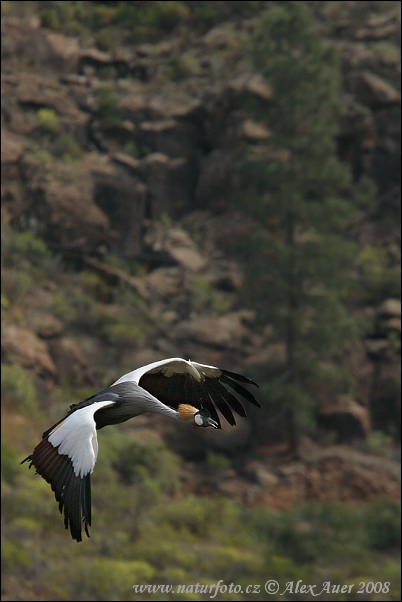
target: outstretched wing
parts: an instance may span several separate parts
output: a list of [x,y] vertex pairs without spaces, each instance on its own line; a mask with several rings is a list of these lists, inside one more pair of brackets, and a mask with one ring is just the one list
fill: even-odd
[[218,410],[231,425],[237,424],[232,411],[245,418],[246,413],[241,401],[246,400],[259,408],[260,405],[253,395],[242,385],[258,385],[250,379],[238,374],[212,366],[197,363],[179,358],[172,358],[150,364],[127,374],[121,377],[115,384],[129,380],[133,380],[165,404],[173,408],[177,409],[180,404],[189,404],[198,408],[206,408],[214,420],[221,426]]
[[29,467],[34,466],[36,470],[51,486],[59,505],[60,512],[64,514],[64,523],[66,529],[70,528],[72,538],[78,541],[82,540],[82,526],[89,538],[88,528],[91,524],[91,491],[90,476],[93,471],[97,458],[98,450],[96,427],[94,416],[97,410],[115,404],[111,399],[92,403],[69,413],[66,418],[60,421],[50,429],[44,433],[42,440],[35,448],[32,454],[22,462],[30,461]]

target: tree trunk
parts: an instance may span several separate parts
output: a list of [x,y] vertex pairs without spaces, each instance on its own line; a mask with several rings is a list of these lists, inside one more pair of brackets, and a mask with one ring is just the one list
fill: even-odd
[[298,430],[296,422],[296,414],[294,409],[290,409],[286,410],[285,416],[287,427],[287,435],[288,451],[292,456],[296,456],[298,454],[299,444]]
[[[298,377],[295,356],[295,329],[294,318],[290,314],[288,322],[287,338],[286,343],[286,372],[288,375],[288,382],[292,384],[296,385],[298,381]],[[285,416],[287,431],[287,436],[289,453],[296,456],[299,446],[299,440],[295,408],[291,407],[286,410]]]
[[[289,210],[287,215],[286,234],[286,240],[289,251],[289,266],[287,280],[288,290],[287,311],[286,354],[286,372],[288,375],[288,382],[294,385],[298,384],[298,375],[296,355],[297,335],[296,312],[298,305],[298,300],[295,291],[295,285],[297,276],[296,271],[295,248],[295,236],[294,217],[291,196],[289,196]],[[288,448],[290,454],[296,455],[299,447],[299,440],[295,407],[291,407],[286,410],[285,417],[287,429]]]

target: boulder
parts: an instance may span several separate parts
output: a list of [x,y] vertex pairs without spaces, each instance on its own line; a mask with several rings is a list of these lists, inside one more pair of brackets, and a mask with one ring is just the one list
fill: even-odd
[[245,92],[254,96],[263,102],[267,102],[271,100],[273,96],[273,89],[269,82],[260,74],[242,74],[231,81],[228,88],[232,90],[237,94]]
[[66,93],[64,88],[54,78],[46,78],[41,75],[25,73],[16,88],[15,93],[17,101],[22,105],[31,108],[49,107],[61,115],[77,118],[79,111],[76,105]]
[[204,112],[204,106],[200,100],[188,94],[183,90],[166,90],[161,93],[150,100],[149,104],[149,108],[154,114],[159,116],[159,118],[166,119],[172,118],[177,119],[185,119],[191,121],[197,121]]
[[25,316],[27,324],[32,331],[34,331],[37,336],[43,339],[52,339],[62,334],[64,327],[63,322],[51,314],[33,310],[31,310],[26,312],[26,316]]
[[390,298],[381,303],[381,305],[377,308],[376,317],[376,325],[377,333],[383,336],[386,336],[393,332],[400,336],[401,332],[401,300],[392,298]]
[[267,80],[259,74],[253,74],[247,82],[245,87],[248,92],[256,96],[260,99],[266,102],[271,100],[273,96],[273,91],[271,86]]
[[119,115],[124,119],[130,120],[136,124],[152,119],[156,119],[160,117],[159,113],[151,108],[145,98],[138,93],[134,94],[128,94],[119,100],[118,107]]
[[170,158],[166,155],[161,153],[151,153],[139,162],[138,174],[143,180],[147,187],[147,196],[150,210],[151,218],[156,220],[166,215],[174,219],[180,217],[184,211],[190,204],[193,196],[196,178],[196,168],[194,163],[183,158]]
[[244,467],[243,471],[247,478],[263,487],[268,489],[277,486],[280,480],[278,476],[273,472],[267,468],[264,464],[258,461],[251,461]]
[[79,341],[72,337],[65,336],[59,340],[50,343],[50,347],[53,359],[57,368],[60,380],[72,387],[78,387],[91,386],[95,385],[95,379],[90,362]]
[[139,126],[139,146],[149,148],[153,152],[162,153],[170,157],[188,157],[195,154],[196,150],[202,145],[202,136],[201,132],[195,123],[188,122],[170,118],[170,119],[155,121],[144,121]]
[[244,345],[244,337],[250,333],[244,323],[251,318],[250,313],[246,310],[232,312],[220,317],[207,316],[195,316],[177,325],[173,333],[173,337],[177,340],[189,339],[212,347],[234,349],[243,349]]
[[187,246],[178,244],[174,242],[169,251],[172,256],[179,264],[188,269],[192,271],[196,272],[204,268],[206,264],[206,260],[200,254],[195,247]]
[[328,430],[336,433],[338,442],[347,442],[349,443],[355,439],[365,439],[370,429],[370,418],[368,410],[353,400],[347,400],[328,406],[321,408],[318,418],[318,424]]
[[243,123],[242,128],[242,134],[247,141],[254,142],[259,142],[268,140],[272,134],[270,130],[261,122],[257,122],[250,119],[246,119]]
[[387,39],[388,40],[394,39],[397,43],[400,39],[400,7],[388,11],[385,13],[378,13],[380,14],[371,13],[361,26],[356,31],[354,35],[355,39],[362,40],[368,42]]
[[86,48],[80,51],[79,64],[78,69],[79,73],[86,73],[86,69],[97,68],[103,68],[111,65],[113,60],[111,54],[100,50],[94,47],[89,47],[91,48]]
[[375,360],[375,361],[388,358],[393,354],[390,348],[390,342],[385,338],[369,338],[364,341],[367,355],[370,359]]
[[93,179],[89,177],[88,171],[84,166],[59,164],[52,173],[31,185],[31,203],[30,212],[38,221],[40,233],[51,247],[62,250],[79,250],[83,252],[90,252],[95,250],[101,245],[109,242],[110,236],[108,218],[95,203],[93,199],[94,190]]
[[294,484],[298,484],[298,490],[302,492],[304,499],[329,500],[341,500],[345,501],[356,500],[365,500],[386,495],[390,497],[397,497],[396,493],[400,487],[400,468],[397,463],[383,458],[372,456],[354,451],[348,448],[334,446],[326,449],[316,450],[303,454],[305,467],[300,475],[295,475]]
[[111,154],[116,152],[117,149],[126,147],[134,144],[135,138],[136,126],[127,120],[117,123],[110,123],[100,120],[93,120],[90,124],[90,137],[92,141],[96,143],[97,148],[103,151]]
[[167,268],[158,268],[152,271],[146,278],[146,287],[151,291],[151,295],[159,299],[168,301],[170,299],[174,298],[176,304],[187,299],[184,290],[184,276],[182,268],[172,267]]
[[16,364],[33,371],[37,375],[44,379],[55,381],[57,376],[57,368],[52,358],[49,353],[47,345],[42,341],[30,330],[22,326],[11,324],[5,324],[2,329],[1,349],[2,353],[2,361],[7,363]]
[[131,170],[127,170],[127,164],[123,165],[119,160],[120,165],[110,162],[94,163],[92,170],[94,181],[94,200],[97,205],[107,217],[115,237],[114,248],[127,257],[137,256],[142,251],[142,238],[146,213],[146,187],[139,177],[130,174]]
[[164,253],[168,254],[178,263],[191,271],[197,272],[206,266],[206,260],[202,255],[188,233],[180,227],[176,226],[167,228],[160,224],[154,224],[147,233],[144,239],[144,243],[152,248],[155,253]]
[[233,292],[240,289],[244,279],[241,268],[233,261],[223,259],[219,260],[218,257],[209,267],[208,271],[205,274],[205,279],[214,287],[219,290],[226,292]]
[[75,63],[67,58],[68,53],[74,54],[78,47],[78,42],[59,34],[55,34],[43,28],[38,27],[38,23],[34,21],[29,24],[25,19],[3,18],[1,25],[2,53],[2,71],[6,72],[21,71],[21,64],[28,71],[53,71],[57,73],[73,68]]
[[76,71],[80,56],[80,49],[78,39],[73,37],[69,37],[60,33],[44,28],[41,31],[44,38],[47,42],[50,48],[54,58],[53,61],[59,65],[61,70],[67,72],[71,72]]
[[379,109],[385,106],[392,105],[400,105],[401,101],[400,93],[389,83],[377,75],[368,71],[363,71],[357,70],[351,72],[346,79],[349,88],[359,102],[373,109]]
[[9,132],[6,128],[2,128],[1,145],[1,161],[2,179],[3,181],[15,179],[16,180],[20,175],[20,161],[25,151],[27,144],[25,139]]
[[210,208],[215,211],[226,209],[228,205],[228,199],[233,188],[234,182],[233,175],[235,171],[235,159],[230,150],[217,148],[206,157],[202,163],[195,190],[195,200],[197,207],[205,209]]
[[401,299],[390,298],[381,303],[377,310],[377,316],[381,318],[401,318]]

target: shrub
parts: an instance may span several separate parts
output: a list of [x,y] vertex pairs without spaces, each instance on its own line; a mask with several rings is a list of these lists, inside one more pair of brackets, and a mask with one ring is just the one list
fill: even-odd
[[151,565],[144,561],[140,560],[131,561],[100,557],[101,556],[91,557],[79,556],[74,558],[56,572],[51,591],[55,599],[73,600],[85,600],[112,601],[125,600],[132,591],[133,584],[150,583],[154,577],[155,573]]
[[81,325],[82,324],[87,332],[94,328],[98,320],[92,311],[94,299],[78,286],[67,289],[61,289],[55,292],[52,297],[53,305],[53,310],[56,316],[71,324]]
[[41,268],[51,257],[44,241],[35,236],[31,231],[18,232],[9,228],[4,235],[3,246],[2,261],[4,266],[10,268],[18,268],[19,271],[26,270],[31,273],[32,267]]
[[78,143],[70,133],[64,133],[56,138],[53,144],[53,150],[56,157],[62,158],[64,162],[69,163],[77,163],[81,159],[83,155],[83,151]]
[[60,129],[60,120],[58,115],[53,109],[49,108],[42,108],[37,111],[36,116],[36,121],[38,126],[43,132],[53,134],[58,133]]
[[148,335],[153,331],[152,325],[146,320],[144,315],[134,316],[130,318],[124,314],[119,316],[115,316],[110,312],[106,310],[98,312],[98,333],[107,342],[112,345],[121,346],[128,345],[126,346],[140,345],[144,344]]
[[2,364],[1,371],[1,378],[2,398],[3,402],[13,408],[13,410],[20,411],[30,416],[35,415],[38,417],[38,398],[34,382],[32,378],[21,366],[14,364]]
[[2,274],[2,285],[4,293],[2,294],[2,302],[3,304],[3,294],[6,306],[2,305],[3,309],[8,309],[11,304],[18,304],[24,300],[34,285],[34,281],[32,277],[28,272],[15,270],[5,270]]
[[113,466],[122,481],[128,485],[144,483],[150,479],[163,491],[170,493],[174,492],[178,486],[177,476],[178,464],[178,459],[174,454],[161,444],[151,442],[147,444],[141,444],[135,441],[132,441],[121,449],[118,458],[114,461]]
[[400,265],[397,265],[393,262],[387,249],[377,246],[365,245],[360,251],[357,260],[359,283],[364,295],[364,300],[368,303],[375,303],[387,297],[400,297],[401,292],[400,279]]
[[232,464],[229,458],[225,454],[214,451],[215,450],[207,449],[206,464],[213,470],[227,470],[232,468]]
[[1,464],[2,478],[5,482],[10,484],[15,481],[16,473],[16,466],[18,465],[19,459],[17,455],[13,449],[6,441],[1,441]]
[[367,515],[367,528],[369,545],[373,550],[388,551],[400,548],[401,521],[399,504],[393,500],[385,500],[380,502],[374,502]]
[[230,302],[223,293],[216,291],[208,281],[201,275],[196,275],[192,277],[191,288],[191,306],[198,312],[213,312],[219,315],[223,315],[229,311],[231,306]]
[[99,118],[105,126],[117,126],[121,124],[122,120],[119,114],[118,109],[118,99],[114,92],[109,88],[105,87],[103,88],[99,88],[96,93],[98,100],[98,116]]
[[33,567],[33,561],[30,557],[29,551],[27,550],[18,543],[8,540],[4,540],[1,547],[2,565],[3,569],[25,571]]
[[158,515],[158,522],[168,525],[184,536],[187,534],[191,536],[206,538],[211,536],[219,525],[226,525],[229,531],[232,526],[236,526],[240,512],[238,505],[222,497],[201,498],[193,496],[190,496],[184,499],[178,500],[164,507],[163,514]]
[[2,274],[3,291],[11,305],[23,303],[28,293],[41,281],[47,280],[60,272],[59,258],[52,256],[43,240],[39,238],[30,230],[18,231],[11,228],[6,228],[2,240],[2,267],[5,268]]

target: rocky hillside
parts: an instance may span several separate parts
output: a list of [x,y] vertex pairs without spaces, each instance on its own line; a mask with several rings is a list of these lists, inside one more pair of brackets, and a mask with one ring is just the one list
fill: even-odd
[[[269,323],[262,332],[253,326],[254,312],[241,303],[242,265],[228,253],[228,243],[251,227],[230,205],[231,194],[236,187],[235,151],[239,144],[260,142],[271,135],[263,125],[248,118],[241,102],[246,95],[268,103],[276,101],[269,82],[253,69],[245,49],[262,11],[272,3],[258,3],[255,13],[241,14],[230,8],[195,27],[194,3],[169,3],[186,6],[185,15],[175,9],[169,32],[145,25],[133,43],[124,28],[108,27],[107,10],[98,9],[99,30],[74,32],[74,18],[67,14],[65,24],[47,3],[5,3],[2,25],[2,209],[4,236],[2,361],[8,366],[18,366],[33,380],[42,411],[52,416],[83,391],[106,385],[126,370],[165,357],[178,355],[250,373],[284,356],[283,345],[272,341]],[[393,282],[400,259],[400,243],[395,221],[398,214],[400,149],[400,109],[399,2],[354,3],[312,2],[318,29],[340,49],[343,67],[343,97],[348,108],[338,131],[339,155],[349,163],[356,179],[367,174],[378,186],[377,207],[358,229],[359,244],[367,249],[366,270],[383,270],[376,277],[389,280],[369,298],[364,311],[373,327],[352,356],[344,359],[357,375],[360,387],[355,400],[340,400],[319,408],[318,425],[337,436],[329,441],[346,443],[367,438],[373,430],[397,436],[400,390],[398,365],[401,307]],[[190,461],[205,458],[207,446],[230,455],[251,448],[260,459],[271,456],[267,438],[281,450],[283,417],[267,404],[266,410],[232,432],[197,439],[197,444],[158,426],[176,450]],[[261,465],[241,468],[269,490],[281,477]],[[334,460],[316,455],[313,474],[321,473],[321,465],[350,461],[335,452]],[[306,491],[314,490],[306,459]],[[14,413],[12,394],[6,394],[6,406]],[[369,494],[374,482],[369,479],[363,495]],[[373,247],[384,259],[369,256]],[[377,484],[374,488],[379,494],[385,488]]]
[[[400,2],[307,2],[321,37],[338,48],[342,65],[341,95],[344,107],[336,141],[338,156],[349,165],[353,179],[370,178],[377,188],[374,206],[353,227],[350,235],[358,245],[355,280],[366,283],[347,308],[367,327],[354,347],[334,359],[354,375],[354,395],[333,393],[331,379],[319,390],[301,432],[298,453],[289,453],[286,438],[287,417],[282,407],[263,393],[270,366],[280,375],[285,372],[285,342],[275,337],[275,324],[257,322],[256,309],[245,301],[246,265],[232,243],[250,238],[257,226],[233,201],[240,188],[237,164],[239,148],[255,148],[271,139],[265,123],[249,118],[248,103],[270,106],[277,101],[271,83],[254,68],[248,47],[263,13],[278,2],[34,2],[2,2],[2,376],[4,572],[2,600],[147,600],[155,597],[133,593],[133,583],[261,583],[272,577],[279,581],[392,582],[385,599],[399,599],[398,503],[400,492],[400,338],[401,334],[400,267]],[[250,408],[248,418],[218,432],[198,432],[157,416],[144,416],[100,433],[100,453],[93,481],[93,527],[90,540],[73,548],[65,533],[49,486],[18,463],[36,446],[41,432],[63,415],[69,405],[110,384],[123,373],[150,362],[175,355],[237,371],[259,380],[262,409]],[[164,599],[208,599],[189,590],[185,597]],[[217,600],[239,599],[238,594],[218,594]],[[266,600],[262,585],[261,594],[243,599]],[[367,591],[366,600],[379,596]]]

